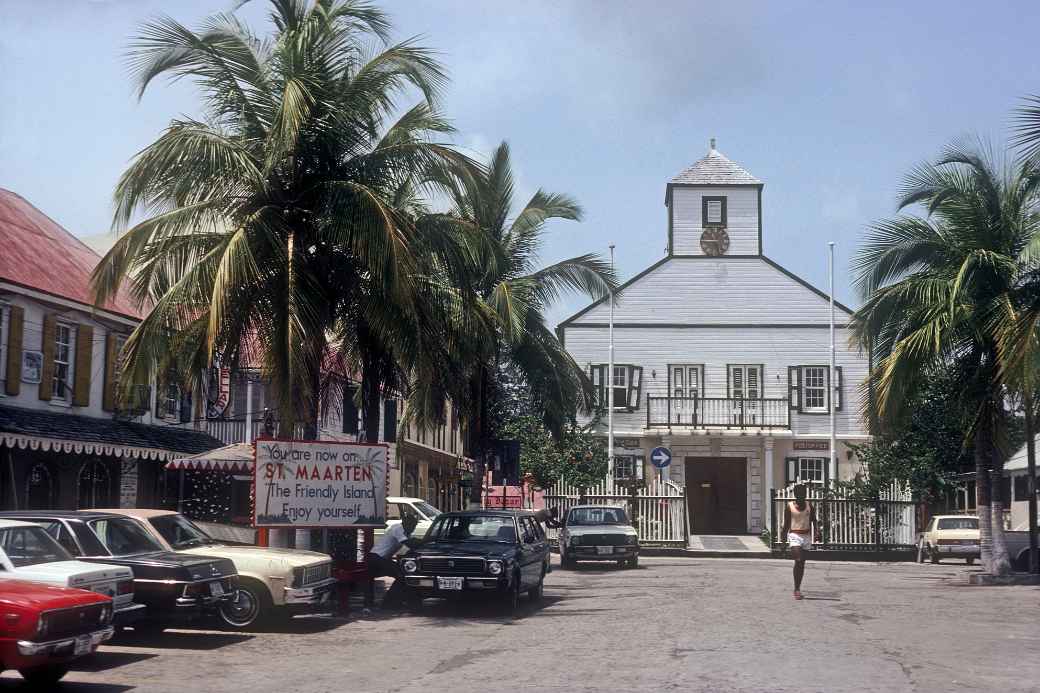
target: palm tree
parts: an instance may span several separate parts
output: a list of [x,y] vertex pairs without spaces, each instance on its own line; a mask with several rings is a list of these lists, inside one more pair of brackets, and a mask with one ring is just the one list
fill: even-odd
[[[102,302],[125,284],[150,310],[127,342],[128,381],[145,382],[175,361],[189,373],[201,374],[214,358],[233,367],[250,344],[255,349],[279,401],[282,435],[293,433],[297,420],[306,423],[307,438],[316,435],[330,333],[361,294],[375,297],[370,304],[406,307],[416,298],[415,220],[397,208],[393,196],[404,180],[445,178],[472,164],[465,157],[431,139],[451,131],[432,105],[445,74],[428,50],[410,41],[387,45],[388,21],[378,9],[356,0],[270,0],[274,35],[260,39],[233,15],[217,14],[195,32],[166,17],[149,22],[131,46],[129,61],[140,97],[157,77],[194,79],[203,93],[204,119],[175,119],[159,138],[137,155],[116,186],[114,229],[123,234],[93,275],[97,299]],[[420,102],[397,117],[399,94],[420,94]],[[147,217],[130,228],[132,218]]]
[[489,405],[495,397],[499,367],[508,361],[522,377],[538,403],[546,429],[558,435],[580,410],[588,412],[592,406],[592,384],[545,323],[545,309],[565,292],[577,291],[598,300],[617,285],[612,267],[596,254],[584,254],[538,269],[537,258],[550,219],[581,220],[581,207],[569,196],[538,190],[516,216],[512,216],[514,188],[508,144],[502,143],[493,153],[485,172],[463,185],[457,180],[442,182],[452,192],[453,216],[482,231],[491,243],[467,245],[480,271],[463,273],[468,261],[461,259],[444,267],[451,286],[429,288],[441,300],[432,303],[429,324],[443,326],[427,341],[448,345],[440,355],[432,348],[416,353],[427,361],[414,360],[411,365],[414,387],[411,406],[419,424],[438,418],[438,398],[446,395],[461,406],[471,450],[478,463],[471,501],[478,502],[488,446],[494,432],[488,420]]
[[1014,119],[1016,123],[1014,129],[1017,133],[1012,143],[1022,148],[1022,155],[1027,158],[1035,158],[1040,156],[1040,95],[1031,95],[1024,98],[1023,103],[1016,109]]
[[955,363],[973,375],[964,382],[963,401],[974,420],[965,442],[974,448],[978,508],[984,562],[993,574],[1004,574],[1010,569],[1003,531],[1002,475],[1008,414],[1006,369],[1002,366],[1000,322],[1008,320],[1009,299],[1021,283],[1028,266],[1022,263],[1035,236],[1035,197],[1040,177],[1030,164],[1011,165],[981,148],[951,146],[937,162],[918,166],[906,179],[898,205],[899,210],[922,204],[927,216],[904,215],[874,224],[853,264],[855,282],[866,302],[853,317],[855,339],[873,350],[872,375],[875,411],[882,423],[906,414],[900,407],[923,385],[931,366]]

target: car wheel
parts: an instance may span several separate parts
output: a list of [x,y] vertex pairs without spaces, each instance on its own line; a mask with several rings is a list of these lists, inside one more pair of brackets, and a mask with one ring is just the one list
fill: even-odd
[[928,554],[931,564],[940,564],[940,559],[938,553],[930,548],[929,546],[928,550]]
[[18,670],[21,675],[31,687],[40,690],[48,689],[56,685],[69,671],[69,667],[62,665],[47,665],[28,669]]
[[966,560],[966,564],[970,566],[974,565],[975,559],[973,558],[967,558]]
[[626,567],[627,561],[627,559],[620,559],[615,563],[617,563],[617,567],[622,569]]
[[638,556],[634,556],[627,560],[627,568],[634,569],[638,568],[638,560],[639,562]]
[[242,630],[258,626],[270,617],[273,607],[273,602],[267,589],[263,584],[253,580],[240,579],[240,584],[233,598],[222,603],[219,611],[222,622],[231,628]]

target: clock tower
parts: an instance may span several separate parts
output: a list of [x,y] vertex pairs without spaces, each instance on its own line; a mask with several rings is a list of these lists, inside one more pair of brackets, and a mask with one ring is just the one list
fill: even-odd
[[667,185],[665,203],[668,210],[668,256],[748,257],[761,255],[761,196],[763,183],[743,168],[720,153],[713,138],[707,154],[671,180]]

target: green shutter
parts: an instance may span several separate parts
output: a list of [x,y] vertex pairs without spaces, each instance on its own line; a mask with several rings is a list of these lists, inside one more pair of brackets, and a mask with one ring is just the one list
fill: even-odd
[[72,405],[80,407],[90,406],[90,390],[92,371],[93,339],[93,327],[81,324],[76,326],[75,370],[73,380]]
[[39,399],[45,401],[51,401],[53,393],[53,385],[56,331],[56,315],[49,314],[44,317],[41,341],[42,362],[41,375],[39,386]]
[[18,306],[10,306],[8,316],[8,324],[5,387],[5,394],[16,397],[20,392],[22,368],[22,356],[24,325],[24,309]]

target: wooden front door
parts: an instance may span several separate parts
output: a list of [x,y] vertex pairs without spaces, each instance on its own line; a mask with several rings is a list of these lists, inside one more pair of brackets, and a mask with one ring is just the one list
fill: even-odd
[[691,531],[696,534],[722,534],[745,533],[747,529],[746,458],[697,458],[687,457],[685,461],[685,473],[688,509]]

